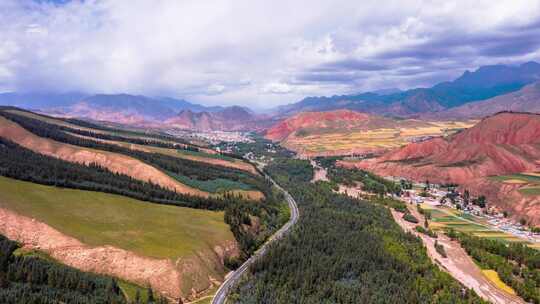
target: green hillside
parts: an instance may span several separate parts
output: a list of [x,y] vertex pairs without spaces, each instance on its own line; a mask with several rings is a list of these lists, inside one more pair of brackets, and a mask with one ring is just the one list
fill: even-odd
[[190,255],[198,251],[205,251],[225,241],[234,239],[229,227],[224,221],[224,212],[218,212],[171,206],[151,204],[121,196],[96,192],[51,187],[0,177],[0,207],[7,208],[23,215],[35,218],[84,243],[92,246],[111,245],[146,256],[160,258],[176,258]]

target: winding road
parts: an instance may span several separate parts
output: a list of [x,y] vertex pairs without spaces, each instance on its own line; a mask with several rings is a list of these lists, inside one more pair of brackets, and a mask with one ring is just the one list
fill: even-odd
[[237,269],[227,277],[217,291],[211,303],[214,304],[224,304],[230,291],[235,284],[237,284],[240,279],[249,267],[251,265],[258,259],[264,255],[268,249],[270,244],[282,238],[294,225],[298,221],[299,213],[297,205],[292,196],[274,181],[271,177],[264,173],[265,177],[273,183],[273,185],[283,193],[291,211],[291,216],[288,222],[282,227],[263,244],[259,250],[258,250],[246,261]]

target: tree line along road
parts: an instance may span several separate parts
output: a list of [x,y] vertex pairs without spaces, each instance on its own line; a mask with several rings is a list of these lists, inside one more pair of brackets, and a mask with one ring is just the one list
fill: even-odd
[[[230,291],[235,284],[237,284],[242,276],[251,265],[259,258],[265,254],[270,244],[282,238],[295,224],[298,221],[299,213],[297,205],[293,197],[273,180],[271,177],[264,173],[265,177],[272,182],[275,187],[283,193],[291,211],[291,216],[288,222],[266,241],[264,245],[258,250],[236,270],[228,276],[217,291],[212,301],[212,304],[224,304]],[[261,172],[265,172],[262,169]]]

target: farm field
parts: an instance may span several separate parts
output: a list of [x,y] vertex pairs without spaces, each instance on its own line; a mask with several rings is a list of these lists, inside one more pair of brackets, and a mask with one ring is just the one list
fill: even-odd
[[396,148],[411,142],[414,138],[432,136],[444,136],[452,134],[458,130],[470,127],[475,123],[471,122],[455,122],[428,122],[424,126],[387,128],[382,128],[366,130],[350,130],[346,129],[340,130],[310,130],[303,132],[302,136],[297,135],[288,137],[282,144],[287,147],[304,154],[311,155],[324,154],[330,152],[337,155],[340,152],[347,154],[351,153],[374,152]]
[[148,257],[163,258],[176,258],[190,256],[196,253],[211,250],[214,246],[228,242],[235,242],[229,227],[224,221],[224,212],[218,212],[148,203],[116,195],[87,191],[56,188],[0,177],[0,207],[9,209],[19,214],[39,220],[67,235],[71,236],[90,246],[110,245]]
[[438,208],[427,204],[422,204],[422,208],[431,212],[432,218],[429,225],[433,230],[442,230],[447,228],[451,228],[457,231],[462,232],[469,233],[475,236],[495,240],[499,240],[506,243],[519,242],[526,243],[530,245],[534,248],[531,243],[525,241],[525,240],[504,232],[491,229],[484,223],[482,219],[468,214],[464,214],[458,210],[442,207]]
[[510,184],[517,184],[523,186],[518,190],[522,195],[527,196],[540,196],[540,173],[536,172],[524,172],[526,173],[521,173],[509,175],[505,175],[495,176],[490,177],[491,180],[497,181]]
[[499,276],[497,272],[493,270],[482,270],[482,273],[492,282],[499,288],[504,291],[512,295],[516,294],[514,290],[509,286],[502,281]]

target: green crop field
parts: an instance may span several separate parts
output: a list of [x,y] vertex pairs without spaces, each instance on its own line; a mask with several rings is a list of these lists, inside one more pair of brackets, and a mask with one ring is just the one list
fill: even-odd
[[530,196],[536,196],[540,195],[540,187],[533,187],[529,188],[524,188],[519,190],[522,194]]
[[225,155],[217,153],[215,154],[206,153],[201,151],[197,151],[183,150],[179,149],[181,150],[177,150],[177,153],[185,155],[188,155],[197,156],[209,158],[220,159],[230,161],[238,161],[238,159]]
[[430,228],[437,230],[442,230],[450,228],[460,232],[469,233],[479,237],[501,241],[507,243],[516,242],[529,243],[526,241],[510,234],[487,227],[482,221],[482,219],[469,214],[466,214],[457,210],[440,207],[434,207],[423,203],[422,208],[430,211],[432,218],[430,222]]
[[536,173],[519,173],[518,174],[495,176],[489,177],[493,180],[505,183],[522,184],[524,185],[518,190],[522,195],[531,196],[540,196],[540,174]]
[[220,193],[229,191],[242,190],[253,190],[253,187],[242,182],[225,179],[219,178],[219,179],[203,181],[192,179],[186,176],[180,175],[175,174],[168,172],[169,175],[184,184],[207,192],[214,193]]
[[194,255],[194,253],[209,250],[214,246],[228,240],[233,241],[234,239],[229,227],[224,221],[224,212],[218,212],[148,203],[116,195],[88,191],[65,189],[41,185],[0,177],[0,206],[46,223],[54,228],[91,246],[110,245],[137,253],[144,256],[160,258],[175,258]]

